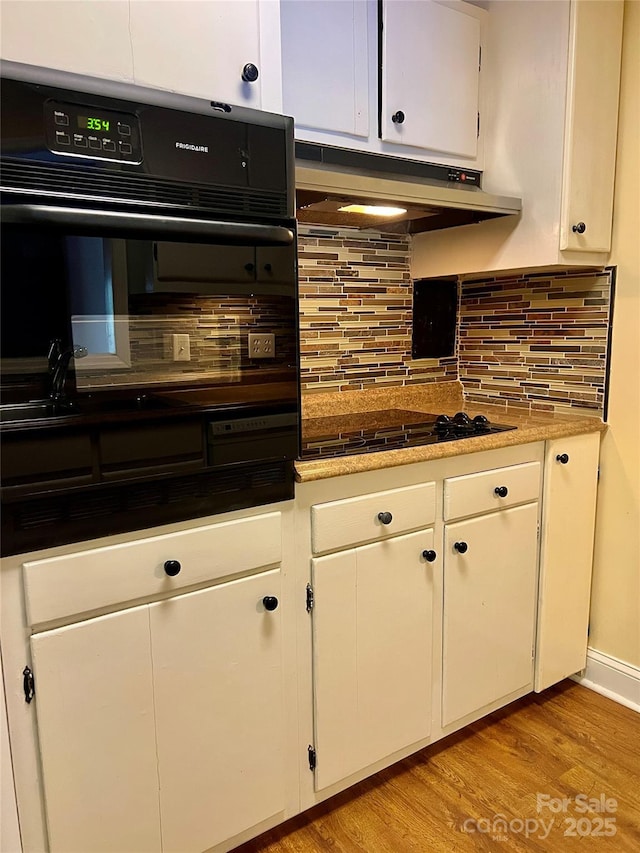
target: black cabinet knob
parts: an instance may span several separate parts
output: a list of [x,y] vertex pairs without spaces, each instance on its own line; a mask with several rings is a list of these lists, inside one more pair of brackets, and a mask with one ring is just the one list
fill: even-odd
[[508,488],[505,486],[499,486],[494,489],[494,493],[498,496],[502,498],[506,497],[508,494]]
[[276,596],[265,596],[262,600],[264,606],[267,611],[273,611],[277,609],[279,602]]
[[392,522],[392,514],[389,512],[380,512],[377,517],[382,524],[387,525]]
[[272,272],[272,264],[270,263],[265,263],[264,266],[264,270],[269,273]]
[[569,462],[569,458],[568,454],[564,453],[562,454],[558,454],[556,457],[556,461],[560,462],[562,464],[566,464]]
[[404,123],[405,119],[405,115],[403,111],[400,110],[392,115],[392,122],[396,124],[400,124]]
[[253,263],[249,262],[247,263],[246,263],[244,267],[247,272],[249,273],[253,273],[255,269],[255,265]]
[[579,223],[573,225],[571,230],[575,233],[581,234],[585,233],[586,229],[586,224],[583,222],[577,222]]
[[422,553],[422,557],[428,562],[433,562],[436,560],[437,556],[436,552],[433,550],[424,550]]
[[164,571],[168,576],[173,577],[179,574],[181,570],[181,565],[179,561],[175,560],[167,560],[164,564]]
[[468,549],[468,545],[466,542],[462,541],[460,542],[455,542],[454,545],[454,549],[461,554],[462,554],[466,553]]
[[252,63],[248,63],[244,65],[242,72],[242,79],[244,82],[251,83],[255,82],[259,76],[259,71],[256,65]]

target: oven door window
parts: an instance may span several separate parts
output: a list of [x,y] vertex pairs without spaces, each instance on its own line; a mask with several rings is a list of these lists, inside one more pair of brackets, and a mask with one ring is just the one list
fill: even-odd
[[1,350],[3,374],[40,374],[47,371],[47,354],[52,340],[58,339],[62,348],[79,347],[87,351],[82,370],[121,370],[130,367],[128,323],[126,256],[126,240],[68,235],[55,232],[23,228],[11,228],[3,231],[1,307]]
[[[126,235],[84,236],[62,230],[11,225],[3,229],[2,280],[2,370],[5,377],[37,376],[46,395],[49,347],[57,339],[62,350],[79,349],[87,355],[71,360],[67,391],[87,392],[211,385],[236,385],[289,381],[297,375],[297,306],[295,245],[263,247],[133,239]],[[252,333],[269,335],[266,353],[248,347]]]

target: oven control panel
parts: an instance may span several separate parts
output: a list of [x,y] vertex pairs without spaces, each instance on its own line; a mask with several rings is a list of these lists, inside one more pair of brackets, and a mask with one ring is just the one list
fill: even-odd
[[138,119],[136,115],[97,108],[93,106],[63,103],[50,100],[45,103],[45,123],[47,144],[50,150],[57,154],[87,158],[132,163],[142,163],[141,133]]

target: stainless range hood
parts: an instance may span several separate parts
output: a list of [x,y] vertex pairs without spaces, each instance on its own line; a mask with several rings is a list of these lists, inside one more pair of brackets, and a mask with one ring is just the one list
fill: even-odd
[[[479,189],[481,173],[471,170],[429,164],[302,143],[296,143],[296,196],[297,218],[300,223],[339,227],[375,228],[381,230],[410,234],[474,223],[496,217],[520,214],[521,199],[494,195]],[[354,212],[343,209],[352,205],[394,207],[404,211],[392,215],[388,213]]]

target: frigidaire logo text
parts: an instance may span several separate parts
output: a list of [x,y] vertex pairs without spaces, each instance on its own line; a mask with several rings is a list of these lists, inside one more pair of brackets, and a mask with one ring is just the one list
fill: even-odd
[[189,144],[191,143],[176,142],[175,147],[179,149],[183,149],[197,152],[206,153],[210,152],[208,146]]

